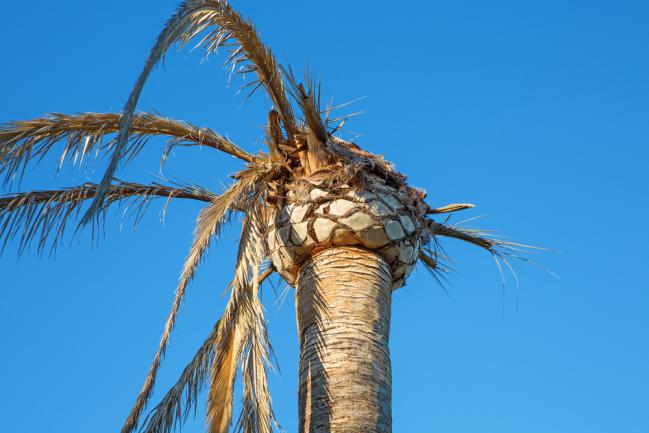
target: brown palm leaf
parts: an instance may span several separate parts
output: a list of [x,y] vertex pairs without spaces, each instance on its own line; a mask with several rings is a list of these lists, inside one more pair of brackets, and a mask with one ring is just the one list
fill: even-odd
[[[467,228],[461,227],[457,224],[451,226],[435,222],[431,220],[428,223],[428,230],[435,244],[437,244],[436,237],[440,236],[457,239],[480,247],[491,253],[501,274],[503,287],[505,284],[505,278],[501,261],[507,267],[518,284],[518,277],[509,259],[514,259],[537,265],[536,263],[523,255],[529,253],[533,250],[546,250],[544,248],[513,242],[502,239],[490,232],[478,229]],[[420,255],[420,259],[428,269],[433,271],[436,269],[429,266],[429,261],[432,257],[425,258]],[[441,276],[441,272],[432,272],[435,277]],[[551,275],[556,276],[552,271],[545,269]],[[441,257],[437,255],[432,256],[436,258]]]
[[[144,433],[169,433],[177,426],[182,425],[192,411],[196,406],[199,394],[205,381],[210,374],[215,358],[219,360],[219,354],[228,352],[233,345],[231,339],[226,343],[223,336],[233,328],[227,324],[236,311],[236,307],[231,296],[222,318],[216,323],[211,333],[190,362],[183,371],[179,379],[169,390],[162,399],[153,409],[143,422],[141,430]],[[270,267],[258,277],[258,284],[262,284],[273,272]],[[216,391],[224,398],[231,400],[231,385],[230,389]],[[237,356],[221,355],[220,360],[233,360],[236,367]],[[212,384],[227,381],[233,382],[227,376],[220,380],[214,377]],[[224,373],[228,372],[232,366],[224,365],[222,369]],[[229,374],[233,378],[234,373]]]
[[208,31],[198,44],[206,49],[207,54],[213,53],[220,47],[233,40],[237,42],[238,47],[230,56],[227,61],[234,69],[241,65],[240,72],[253,72],[257,74],[259,86],[263,86],[277,109],[284,124],[285,129],[291,141],[295,132],[295,122],[291,106],[285,92],[281,71],[269,47],[262,43],[253,25],[245,20],[224,1],[214,0],[187,0],[181,4],[176,13],[169,21],[159,36],[146,61],[143,69],[134,86],[123,111],[118,130],[118,134],[107,169],[100,183],[98,194],[89,210],[84,217],[83,222],[88,223],[101,206],[105,192],[125,154],[134,112],[142,90],[149,75],[171,46],[176,43],[186,44],[198,35]]
[[[24,252],[33,241],[37,241],[38,253],[42,252],[50,240],[52,253],[59,243],[71,218],[76,218],[86,201],[96,196],[97,184],[87,183],[78,187],[10,194],[0,196],[0,238],[4,240],[0,250],[1,253],[9,240],[20,236],[19,253]],[[157,197],[166,197],[168,201],[177,198],[192,199],[207,202],[213,201],[215,195],[199,187],[188,185],[166,186],[158,184],[144,185],[120,181],[110,186],[107,198],[101,210],[102,216],[111,204],[130,200],[134,201],[132,210],[136,215],[136,221],[141,217],[151,200]],[[93,238],[97,227],[93,225]]]
[[[248,213],[244,221],[239,251],[239,258],[235,275],[234,285],[240,284],[244,290],[243,299],[247,301],[243,304],[242,313],[243,328],[245,333],[242,350],[242,373],[244,389],[242,410],[237,425],[237,430],[247,433],[270,433],[273,416],[267,382],[266,367],[270,365],[269,358],[270,347],[264,315],[259,294],[259,285],[254,277],[258,272],[260,266],[267,256],[266,243],[263,237],[264,225],[261,210],[266,197],[260,196],[256,207]],[[210,423],[210,433],[222,433],[226,430],[216,430],[214,423]]]
[[[259,364],[260,344],[267,348],[267,337],[258,295],[259,286],[256,276],[262,263],[267,255],[263,233],[263,217],[262,211],[268,191],[266,186],[256,190],[251,199],[250,206],[242,225],[242,233],[239,244],[237,263],[232,287],[231,302],[238,308],[229,316],[231,323],[223,337],[224,345],[219,352],[212,369],[212,384],[208,399],[207,418],[209,433],[226,433],[230,424],[232,415],[232,393],[238,358],[243,355],[245,359],[251,358],[254,364],[244,363],[243,373],[244,377],[244,412],[251,407],[255,408],[260,407],[262,411],[260,419],[268,422],[270,418],[270,399],[267,389],[265,372],[251,377],[249,365]],[[250,386],[266,391],[252,394],[246,392]],[[267,356],[263,357],[262,363],[267,361]],[[256,346],[251,346],[251,342],[256,342]],[[259,332],[262,325],[263,332]],[[258,398],[246,398],[255,396]]]
[[187,287],[194,276],[201,260],[204,256],[213,238],[217,237],[223,224],[228,220],[233,211],[250,209],[251,205],[258,195],[259,191],[266,185],[269,176],[273,174],[276,166],[269,164],[258,164],[250,167],[237,174],[237,182],[222,194],[214,198],[210,204],[199,213],[194,234],[194,239],[188,255],[185,261],[176,292],[175,298],[162,335],[159,347],[141,390],[131,411],[122,429],[122,433],[131,432],[137,425],[139,418],[151,395],[161,360],[164,355],[181,304]]
[[[270,364],[269,359],[270,348],[266,325],[261,304],[257,293],[257,289],[253,287],[252,301],[246,340],[244,349],[242,371],[244,389],[243,396],[243,406],[237,426],[237,431],[248,433],[271,433],[271,422],[274,418],[271,407],[270,394],[268,389],[266,367]],[[212,433],[217,431],[211,430]]]
[[213,364],[211,368],[211,384],[208,397],[209,401],[206,418],[208,422],[210,432],[223,433],[227,432],[232,418],[233,394],[234,381],[236,376],[238,361],[241,351],[242,336],[238,320],[239,308],[229,311],[229,324],[223,327],[224,331],[216,351],[217,360]]
[[440,223],[430,222],[430,228],[431,234],[435,236],[443,236],[458,239],[476,245],[487,250],[493,254],[500,255],[505,251],[526,250],[534,249],[538,250],[542,250],[543,248],[508,241],[498,238],[491,234],[478,229],[474,229],[462,228],[457,225],[453,226],[448,226]]
[[309,72],[305,72],[306,91],[303,84],[298,81],[290,67],[283,69],[289,85],[288,90],[292,97],[297,103],[304,116],[304,122],[309,130],[313,131],[317,139],[323,143],[327,141],[328,136],[322,116],[321,107],[321,91],[320,86]]
[[[25,121],[14,121],[0,127],[0,173],[4,178],[4,184],[21,179],[25,169],[30,161],[43,159],[57,142],[66,141],[60,160],[60,165],[66,160],[80,162],[93,153],[110,152],[115,145],[117,138],[113,137],[107,143],[102,143],[103,138],[118,131],[121,114],[105,113],[85,113],[70,115],[54,113],[43,117]],[[129,139],[123,154],[129,159],[133,158],[151,137],[159,135],[170,137],[168,148],[178,145],[197,145],[211,147],[251,163],[255,158],[225,138],[208,128],[202,128],[180,121],[174,120],[149,113],[142,113],[133,116],[129,131]]]

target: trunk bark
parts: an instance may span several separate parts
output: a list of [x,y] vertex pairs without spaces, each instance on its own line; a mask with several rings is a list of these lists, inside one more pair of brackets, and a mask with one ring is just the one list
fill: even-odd
[[314,256],[303,265],[298,277],[296,297],[297,319],[300,341],[299,394],[299,433],[391,433],[391,367],[388,343],[389,339],[391,296],[391,276],[389,266],[379,254],[353,247],[333,247]]

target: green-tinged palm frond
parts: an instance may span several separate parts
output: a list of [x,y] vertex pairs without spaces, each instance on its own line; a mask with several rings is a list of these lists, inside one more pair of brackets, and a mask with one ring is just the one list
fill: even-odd
[[104,194],[125,154],[134,111],[147,78],[172,45],[176,43],[186,44],[195,37],[206,32],[205,36],[199,41],[198,45],[204,47],[208,55],[230,41],[236,41],[236,48],[227,59],[227,63],[242,73],[255,72],[258,78],[257,87],[263,86],[279,112],[290,140],[295,133],[295,122],[291,106],[285,93],[282,73],[270,48],[262,43],[253,25],[245,20],[224,1],[214,0],[187,0],[181,4],[176,13],[167,23],[157,40],[149,55],[124,108],[119,125],[118,135],[109,164],[100,184],[99,194],[84,218],[84,222],[89,222],[101,205],[104,198]]
[[183,267],[172,308],[169,314],[157,352],[144,384],[128,417],[122,429],[122,433],[129,433],[136,427],[140,416],[151,395],[161,360],[164,355],[181,304],[187,287],[194,276],[201,260],[207,251],[212,239],[217,237],[223,224],[227,221],[234,210],[242,210],[247,211],[257,196],[259,191],[264,188],[275,167],[270,164],[257,164],[250,167],[237,174],[237,182],[222,194],[214,198],[210,204],[199,213],[195,229],[193,242]]
[[[140,431],[144,433],[169,433],[177,427],[182,425],[193,410],[195,411],[199,394],[212,367],[216,354],[228,350],[228,345],[223,343],[223,336],[227,330],[225,326],[236,309],[231,299],[221,319],[217,322],[212,331],[188,365],[186,366],[177,382],[173,385],[158,404],[152,410],[142,424]],[[258,284],[260,284],[274,272],[270,267],[258,277]],[[233,361],[236,365],[236,355]],[[226,359],[231,357],[225,355]]]
[[[115,145],[117,138],[113,136],[108,142],[102,143],[103,138],[118,131],[121,118],[121,114],[105,113],[84,113],[72,115],[53,113],[40,118],[24,121],[16,121],[0,126],[0,173],[5,184],[21,179],[26,167],[30,161],[43,159],[57,142],[66,141],[60,159],[60,166],[66,160],[80,163],[89,155],[98,155],[100,151],[109,153]],[[170,137],[168,148],[178,145],[197,145],[210,147],[229,154],[247,162],[252,162],[255,158],[225,138],[208,128],[202,128],[180,121],[174,120],[149,113],[142,113],[133,116],[129,131],[129,137],[122,154],[127,159],[134,158],[151,137],[159,135]]]
[[[33,241],[37,241],[38,253],[43,251],[49,240],[51,244],[51,253],[57,247],[71,219],[75,219],[86,201],[96,196],[97,184],[87,183],[78,187],[55,190],[48,190],[8,194],[0,197],[0,239],[3,243],[0,249],[1,253],[9,241],[19,236],[19,252],[23,253]],[[192,199],[209,202],[215,197],[212,193],[199,187],[179,184],[173,187],[158,184],[144,185],[119,181],[121,182],[110,185],[107,198],[101,210],[102,216],[111,204],[133,199],[131,210],[135,215],[136,224],[153,198],[163,197],[169,200],[176,198]],[[98,227],[93,226],[93,237]]]

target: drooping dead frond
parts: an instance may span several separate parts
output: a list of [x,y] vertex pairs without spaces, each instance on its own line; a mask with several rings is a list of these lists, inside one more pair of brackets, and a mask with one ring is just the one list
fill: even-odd
[[261,305],[257,294],[255,292],[252,303],[253,312],[249,326],[246,345],[243,351],[244,355],[242,368],[243,386],[243,401],[242,410],[237,425],[237,431],[248,433],[271,433],[271,421],[275,421],[271,406],[271,401],[267,381],[267,367],[270,363],[269,358],[270,348],[267,329]]
[[[503,288],[506,284],[506,280],[501,261],[511,273],[518,286],[518,277],[510,260],[514,259],[538,266],[538,264],[522,254],[528,254],[533,250],[546,250],[544,248],[513,242],[501,239],[491,233],[476,229],[461,228],[457,225],[450,227],[440,224],[434,224],[432,227],[434,233],[443,236],[459,239],[481,247],[489,251],[492,255],[501,275]],[[550,270],[541,266],[546,272],[555,277],[557,276]]]
[[130,433],[137,425],[140,415],[151,395],[161,360],[165,353],[167,344],[174,326],[179,308],[184,296],[187,287],[194,276],[201,260],[204,256],[213,238],[217,237],[222,226],[229,218],[233,210],[240,209],[246,210],[250,208],[252,202],[257,196],[258,192],[267,183],[267,177],[273,170],[273,165],[254,165],[239,173],[237,177],[238,181],[222,194],[213,199],[211,203],[199,213],[194,234],[194,239],[187,258],[186,258],[177,288],[173,305],[168,317],[159,347],[142,389],[122,429],[122,433]]
[[[50,240],[52,253],[62,238],[70,220],[77,217],[85,201],[94,197],[97,191],[97,184],[87,183],[82,186],[57,190],[50,190],[11,194],[0,196],[0,238],[3,242],[0,253],[9,241],[19,236],[19,253],[24,252],[33,241],[37,241],[38,253],[42,252]],[[107,198],[101,211],[102,216],[112,203],[134,200],[131,210],[135,213],[136,222],[140,219],[151,200],[157,197],[165,197],[169,200],[176,198],[191,199],[208,202],[214,198],[213,194],[199,187],[183,185],[172,187],[158,184],[146,185],[124,182],[110,185]]]
[[215,344],[217,340],[220,321],[219,321],[193,358],[183,371],[179,379],[145,419],[140,430],[145,433],[169,433],[178,425],[182,425],[196,405],[198,396],[208,375],[215,349]]
[[[212,381],[208,398],[207,413],[206,417],[209,433],[227,433],[231,422],[233,403],[233,388],[239,360],[242,354],[248,351],[247,347],[250,341],[251,325],[255,311],[256,291],[263,280],[259,278],[256,282],[238,283],[235,278],[232,284],[232,290],[229,302],[222,319],[215,358],[211,368],[211,375]],[[268,270],[263,274],[268,274]]]
[[432,272],[435,272],[438,268],[437,261],[422,251],[420,251],[419,256],[419,257],[427,268],[428,269]]
[[228,307],[226,311],[228,326],[224,325],[216,354],[216,359],[211,368],[211,384],[209,393],[206,417],[210,432],[226,433],[228,430],[232,416],[233,396],[233,389],[243,337],[240,320],[240,304],[238,296],[233,293],[231,296],[232,308]]
[[239,261],[235,278],[235,284],[241,284],[246,294],[245,314],[241,314],[245,332],[242,356],[243,399],[242,410],[237,423],[237,430],[246,433],[271,433],[271,422],[274,418],[271,406],[270,395],[268,388],[266,367],[270,365],[269,358],[270,347],[264,315],[259,294],[259,286],[250,275],[256,275],[261,264],[267,254],[265,240],[263,236],[263,219],[260,211],[262,204],[260,200],[257,208],[247,215],[244,223],[239,252]]
[[245,355],[242,368],[243,383],[244,387],[243,396],[243,405],[237,426],[237,431],[248,433],[271,433],[271,423],[274,419],[270,403],[270,394],[268,388],[266,367],[269,363],[268,354],[270,350],[268,343],[267,331],[264,318],[259,307],[259,302],[255,302],[255,310],[258,310],[253,318],[254,322],[249,332],[248,344],[244,351]]
[[[143,422],[140,431],[144,433],[170,433],[174,428],[183,424],[191,412],[196,409],[198,396],[210,372],[215,358],[228,359],[232,358],[229,354],[221,355],[229,350],[230,340],[224,341],[224,335],[231,330],[231,319],[237,308],[231,298],[222,317],[217,323],[194,357],[183,371],[178,381],[173,385],[162,399],[153,409]],[[258,284],[260,284],[274,272],[269,268],[258,277]],[[223,390],[223,398],[227,399],[231,391]],[[230,366],[224,366],[224,370],[229,370]],[[234,361],[236,365],[236,355]]]
[[[255,408],[255,415],[252,419],[256,425],[269,425],[272,414],[270,407],[270,397],[267,392],[265,370],[261,373],[253,368],[261,361],[263,369],[267,358],[267,352],[264,348],[268,347],[267,334],[265,330],[265,324],[258,295],[259,285],[256,278],[261,264],[267,254],[263,230],[263,219],[262,214],[268,188],[261,188],[252,196],[249,209],[243,222],[234,279],[232,285],[231,301],[236,302],[237,310],[231,316],[232,326],[228,327],[229,331],[223,338],[226,345],[219,352],[212,368],[212,384],[208,400],[207,412],[208,432],[213,433],[226,433],[232,419],[232,388],[238,360],[241,355],[246,360],[250,359],[250,363],[245,363],[243,368],[244,386],[252,386],[254,390],[252,394],[244,389],[243,411],[250,407]],[[251,370],[256,373],[251,376]]]
[[[242,254],[240,253],[235,272],[230,299],[222,320],[223,325],[215,361],[211,369],[212,381],[208,398],[207,413],[206,417],[209,433],[226,433],[231,422],[233,402],[233,389],[239,358],[244,348],[247,331],[252,309],[251,310],[252,288],[247,279],[249,274],[241,269],[246,259],[241,259]],[[246,234],[246,222],[249,218],[245,217],[243,227],[243,233],[239,248],[240,252],[248,242]],[[241,278],[246,278],[243,284]]]
[[429,222],[430,233],[435,236],[441,236],[455,238],[478,246],[485,249],[496,256],[501,257],[504,255],[512,256],[512,252],[517,251],[525,252],[533,249],[542,250],[543,248],[507,241],[494,236],[481,230],[463,228],[456,226],[448,226],[439,223]]
[[444,292],[448,294],[446,287],[447,281],[445,274],[448,270],[447,266],[441,264],[440,262],[443,258],[428,249],[428,252],[423,249],[419,251],[419,260],[430,274],[444,291]]
[[[81,163],[89,155],[109,152],[116,145],[116,136],[102,144],[105,137],[118,131],[121,118],[121,114],[105,113],[85,113],[70,115],[54,113],[43,117],[26,121],[16,121],[0,126],[0,174],[5,184],[21,179],[27,164],[33,160],[42,160],[51,149],[56,142],[66,141],[60,159],[60,166],[65,160]],[[159,135],[170,137],[169,147],[177,145],[200,145],[214,148],[248,162],[253,161],[254,157],[223,137],[208,128],[200,128],[184,122],[170,119],[149,113],[141,113],[133,116],[129,131],[129,137],[122,153],[126,160],[133,158],[151,137]]]
[[187,0],[181,4],[176,13],[167,23],[153,47],[142,71],[136,82],[125,106],[119,123],[118,134],[109,164],[102,179],[96,199],[84,218],[85,223],[89,222],[101,205],[108,186],[124,156],[134,112],[142,90],[149,75],[171,46],[177,43],[184,45],[200,34],[207,33],[198,43],[209,55],[225,44],[236,40],[237,47],[226,62],[242,73],[255,72],[258,78],[258,85],[264,87],[279,113],[291,143],[296,128],[291,106],[285,93],[282,73],[270,48],[262,43],[253,25],[245,20],[224,1],[214,0]]

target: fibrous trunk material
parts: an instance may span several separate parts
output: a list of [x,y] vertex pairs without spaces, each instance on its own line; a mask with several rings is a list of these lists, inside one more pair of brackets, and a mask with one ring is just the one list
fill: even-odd
[[298,275],[296,296],[298,328],[300,341],[299,394],[299,433],[391,433],[391,367],[388,343],[389,339],[392,276],[389,265],[379,253],[356,247],[332,247],[313,256],[304,263]]

